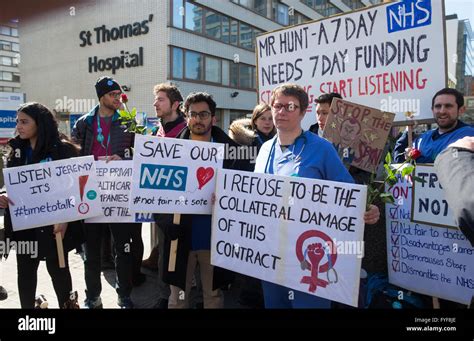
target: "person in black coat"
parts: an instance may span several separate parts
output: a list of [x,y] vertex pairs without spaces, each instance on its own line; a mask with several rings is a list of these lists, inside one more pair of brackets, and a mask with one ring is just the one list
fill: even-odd
[[274,125],[270,106],[264,102],[255,106],[251,118],[241,118],[233,121],[229,128],[229,135],[232,140],[241,145],[255,147],[256,153],[252,153],[256,157],[262,145],[267,141],[274,137],[276,133],[276,129]]
[[[0,208],[5,208],[5,232],[7,240],[12,239],[17,242],[36,242],[38,250],[37,255],[17,253],[18,285],[21,307],[30,309],[35,307],[35,295],[37,283],[37,272],[40,260],[45,260],[47,268],[52,280],[60,308],[78,308],[77,299],[71,300],[70,295],[72,291],[72,281],[67,259],[68,251],[80,246],[83,240],[80,221],[58,224],[13,232],[9,206],[15,206],[5,193],[0,196]],[[11,151],[7,159],[7,167],[15,167],[43,162],[70,158],[78,156],[78,148],[67,140],[66,136],[61,136],[58,130],[58,125],[51,111],[40,103],[27,103],[19,107],[17,114],[17,136],[9,141]],[[62,235],[66,268],[60,268],[58,259],[55,238]]]
[[[116,290],[118,297],[117,304],[124,309],[132,309],[134,305],[131,296],[134,281],[133,274],[134,269],[136,273],[135,282],[137,286],[147,278],[139,274],[138,263],[134,268],[134,259],[140,258],[140,263],[142,256],[134,257],[134,255],[143,254],[143,243],[141,237],[141,223],[121,223],[85,223],[84,227],[86,239],[84,246],[84,267],[86,287],[86,297],[84,306],[90,309],[99,309],[103,308],[101,297],[102,288],[101,275],[101,251],[102,237],[106,229],[110,230],[114,243],[116,282]],[[116,80],[105,76],[99,78],[94,86],[100,103],[88,113],[84,115],[76,121],[71,133],[72,140],[81,146],[80,156],[93,155],[96,160],[104,160],[116,162],[127,159],[132,159],[133,153],[134,133],[127,131],[127,124],[122,124],[119,113],[122,104],[121,99],[123,94],[121,86]]]
[[332,92],[334,93],[325,93],[321,95],[315,100],[316,105],[316,113],[317,123],[310,126],[309,131],[321,137],[323,136],[323,131],[325,127],[327,119],[329,115],[331,103],[334,98],[338,98],[342,99],[342,96],[338,93]]
[[[4,184],[4,179],[3,174],[4,162],[2,153],[0,153],[0,190],[0,194],[4,194],[6,192],[3,190]],[[6,289],[2,286],[0,286],[0,301],[5,300],[8,298],[8,293]],[[0,229],[0,241],[4,241],[4,229]],[[0,261],[1,261],[4,255],[0,253]]]
[[[211,215],[195,215],[185,214],[181,215],[180,224],[173,224],[173,214],[153,214],[159,228],[163,230],[165,237],[163,262],[158,266],[163,268],[163,281],[171,285],[171,292],[168,308],[190,308],[190,300],[189,300],[192,283],[192,277],[198,264],[199,264],[203,293],[204,308],[223,308],[224,304],[222,289],[227,287],[233,281],[233,272],[210,265],[210,249]],[[227,144],[226,148],[230,147],[237,148],[240,146],[232,140],[219,128],[214,125],[216,121],[215,113],[216,109],[216,104],[210,95],[206,93],[192,93],[186,99],[184,107],[187,118],[188,127],[183,130],[177,138]],[[225,157],[223,163],[223,168],[230,169],[249,170],[249,160],[232,159]],[[178,239],[175,271],[168,270],[171,241]]]

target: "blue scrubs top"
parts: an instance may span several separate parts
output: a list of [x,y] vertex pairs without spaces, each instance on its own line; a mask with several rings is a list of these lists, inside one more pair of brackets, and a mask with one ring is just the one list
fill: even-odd
[[[306,130],[297,138],[293,144],[282,150],[282,148],[278,141],[277,136],[265,143],[260,150],[256,161],[255,172],[288,176],[293,176],[350,183],[354,183],[353,179],[339,158],[336,151],[331,143],[324,139]],[[262,281],[262,286],[264,294],[265,308],[321,308],[326,309],[331,307],[331,301],[326,299],[298,291],[294,291],[294,296],[290,301],[289,294],[292,289],[273,283]]]
[[350,183],[354,183],[353,179],[339,158],[336,151],[331,143],[324,139],[308,131],[304,131],[294,142],[283,151],[276,136],[262,145],[256,161],[255,172],[288,176],[293,176]]

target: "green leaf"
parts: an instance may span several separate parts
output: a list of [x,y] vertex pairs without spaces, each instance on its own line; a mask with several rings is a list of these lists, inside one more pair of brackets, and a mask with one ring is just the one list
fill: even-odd
[[381,195],[380,193],[380,197],[382,201],[382,202],[387,203],[395,204],[395,200],[392,194],[390,193],[382,193]]
[[146,127],[144,126],[139,125],[136,127],[136,131],[134,131],[138,134],[140,134],[145,135],[146,133]]
[[408,165],[404,168],[403,169],[401,172],[402,177],[404,177],[408,175],[412,174],[412,172],[413,172],[415,168],[412,164]]
[[426,183],[426,180],[417,176],[412,176],[412,180],[417,182],[424,183],[422,184]]
[[132,118],[130,114],[129,112],[128,114],[128,112],[124,110],[120,110],[119,113],[119,114],[121,118],[122,119],[131,120]]
[[392,160],[390,152],[387,152],[386,156],[385,157],[385,163],[389,165],[392,163]]
[[391,176],[387,178],[386,182],[390,187],[395,185],[398,181],[398,180],[396,176]]
[[379,195],[380,193],[380,192],[377,188],[373,188],[370,193],[371,195],[371,196],[375,197]]
[[384,167],[387,173],[387,176],[390,177],[394,176],[395,175],[393,170],[389,165],[385,164],[384,163]]

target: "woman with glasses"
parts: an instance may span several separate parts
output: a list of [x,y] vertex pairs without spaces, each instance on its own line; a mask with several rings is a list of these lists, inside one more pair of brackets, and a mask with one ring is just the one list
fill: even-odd
[[[258,155],[254,172],[327,180],[350,183],[354,183],[352,178],[340,160],[333,146],[327,141],[308,131],[302,130],[301,123],[309,104],[308,96],[301,86],[294,84],[284,84],[279,86],[272,91],[270,103],[273,117],[277,132],[276,136],[263,145]],[[269,282],[262,281],[265,305],[266,308],[330,308],[331,301]],[[370,208],[365,214],[364,219],[367,224],[372,224],[379,220],[379,209],[372,204]],[[288,293],[293,292],[293,296]]]
[[[82,242],[82,230],[80,222],[73,222],[58,224],[13,232],[10,212],[7,208],[5,215],[5,226],[7,237],[19,242],[37,243],[37,255],[17,253],[18,288],[21,306],[22,308],[31,309],[35,308],[35,295],[37,283],[37,272],[40,261],[45,259],[47,269],[51,277],[60,308],[80,308],[77,304],[77,296],[71,300],[72,284],[71,276],[68,264],[68,251],[80,246]],[[11,150],[7,158],[7,167],[15,167],[68,158],[78,156],[78,148],[68,141],[66,137],[59,133],[57,122],[50,110],[39,103],[27,103],[18,108],[16,130],[19,134],[8,142]],[[64,245],[66,268],[60,268],[58,259],[55,238],[62,237]],[[0,208],[16,207],[6,194],[0,196]]]

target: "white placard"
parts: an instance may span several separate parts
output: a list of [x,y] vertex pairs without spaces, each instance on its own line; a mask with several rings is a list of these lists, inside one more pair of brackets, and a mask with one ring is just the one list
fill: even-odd
[[153,222],[152,214],[144,213],[132,213],[129,209],[129,202],[133,168],[133,160],[121,160],[112,162],[96,161],[95,163],[100,192],[100,199],[103,211],[102,215],[91,218],[85,220],[85,223],[122,223],[145,222]]
[[445,198],[444,193],[433,165],[423,165],[417,164],[415,170],[414,175],[426,181],[422,182],[415,181],[413,188],[412,215],[411,221],[435,226],[440,226],[458,228],[448,203]]
[[366,186],[319,180],[223,170],[219,170],[216,188],[216,201],[213,213],[211,248],[211,263],[217,266],[275,283],[300,291],[357,307],[361,262],[363,251],[364,215],[366,198]]
[[418,119],[433,119],[430,111],[432,95],[447,85],[443,3],[438,0],[407,0],[403,2],[385,4],[326,18],[315,22],[295,26],[263,34],[257,37],[258,92],[260,101],[269,103],[271,90],[280,84],[287,82],[296,83],[304,87],[310,98],[308,112],[303,122],[303,127],[307,128],[316,121],[314,99],[322,93],[338,92],[347,100],[384,111],[396,113],[395,121],[406,121],[405,112],[414,112]]
[[386,204],[387,254],[389,274],[389,282],[412,291],[461,303],[468,304],[474,295],[474,250],[461,231],[457,229],[419,224],[410,221],[412,202],[412,183],[410,178],[401,180],[389,190],[393,195],[397,204]]
[[100,195],[93,156],[73,158],[3,169],[8,196],[15,204],[10,206],[11,217],[14,231],[83,219],[100,215],[102,211],[99,196]]
[[130,207],[132,212],[172,213],[195,214],[211,214],[211,197],[215,187],[216,175],[216,170],[222,168],[224,152],[224,144],[151,136],[135,135],[135,152],[133,162],[133,176]]

